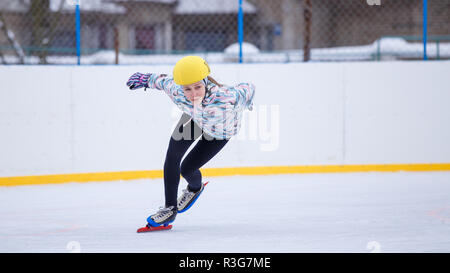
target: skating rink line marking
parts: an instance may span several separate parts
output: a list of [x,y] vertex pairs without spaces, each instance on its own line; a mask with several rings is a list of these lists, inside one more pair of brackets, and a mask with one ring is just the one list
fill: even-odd
[[[450,171],[450,163],[430,163],[428,164],[388,164],[356,165],[326,165],[304,166],[273,166],[251,167],[208,168],[202,169],[202,174],[206,177],[241,175],[265,175],[288,174],[317,173],[337,173],[360,172],[386,172],[409,171]],[[91,173],[48,175],[25,176],[9,177],[0,177],[0,186],[40,185],[41,184],[55,184],[73,182],[94,182],[143,179],[158,179],[163,178],[163,170],[150,170],[148,171],[129,171],[113,172]]]

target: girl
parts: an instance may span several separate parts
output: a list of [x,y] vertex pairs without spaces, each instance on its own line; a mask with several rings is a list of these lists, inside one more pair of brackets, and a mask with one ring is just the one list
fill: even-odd
[[[162,226],[166,227],[175,220],[177,213],[181,213],[190,208],[202,192],[206,184],[202,183],[202,175],[199,169],[212,158],[224,147],[231,137],[237,134],[240,129],[242,114],[245,109],[252,110],[255,88],[252,84],[242,83],[232,87],[222,85],[218,83],[210,76],[210,68],[205,60],[197,56],[187,56],[178,61],[173,70],[173,78],[164,74],[159,75],[151,73],[143,74],[138,72],[132,75],[127,82],[127,86],[132,90],[144,87],[154,89],[163,90],[178,107],[182,110],[183,114],[171,136],[164,164],[165,207],[161,207],[155,214],[150,215],[147,220],[149,228]],[[177,201],[177,197],[180,173],[189,184]],[[199,141],[181,163],[182,158],[193,142],[199,137]]]

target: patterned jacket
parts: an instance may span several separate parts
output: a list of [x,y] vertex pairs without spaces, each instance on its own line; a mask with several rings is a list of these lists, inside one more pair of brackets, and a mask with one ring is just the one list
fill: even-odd
[[194,122],[207,134],[217,139],[228,139],[237,134],[240,130],[243,111],[246,109],[253,110],[253,100],[255,92],[255,85],[247,83],[241,83],[233,87],[227,86],[219,87],[213,83],[209,82],[207,87],[207,91],[201,105],[194,107],[192,103],[184,94],[182,86],[176,84],[171,76],[154,74],[150,74],[148,83],[148,87],[154,89],[163,90],[177,106],[182,111],[192,117]]

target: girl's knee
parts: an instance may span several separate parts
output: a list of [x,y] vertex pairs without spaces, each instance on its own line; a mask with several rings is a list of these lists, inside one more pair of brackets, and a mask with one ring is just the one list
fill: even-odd
[[187,177],[191,175],[192,174],[198,170],[196,169],[191,167],[187,164],[184,161],[181,165],[180,170],[180,172],[183,177]]

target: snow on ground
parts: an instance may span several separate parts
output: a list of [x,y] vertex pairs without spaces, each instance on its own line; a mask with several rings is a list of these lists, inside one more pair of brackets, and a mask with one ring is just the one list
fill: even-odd
[[[213,178],[196,204],[187,212],[179,214],[172,230],[137,234],[136,229],[144,225],[147,216],[163,204],[163,180],[146,180],[7,187],[0,187],[0,252],[69,252],[73,250],[84,252],[249,252],[389,252],[450,252],[450,172],[413,172],[375,173],[312,174],[257,176],[240,176]],[[186,185],[183,180],[180,184],[180,191]]]
[[[423,59],[423,44],[420,42],[409,42],[402,38],[388,38],[384,37],[368,45],[354,46],[346,46],[330,48],[315,48],[311,49],[311,61],[361,61],[386,60],[409,59]],[[247,63],[270,63],[303,62],[303,50],[292,50],[259,52],[258,48],[253,45],[248,43],[243,43],[243,61]],[[139,64],[174,64],[182,57],[193,53],[180,54],[162,53],[156,53],[140,54],[136,55],[120,52],[119,55],[119,63],[124,65]],[[223,52],[194,52],[194,54],[201,56],[210,63],[234,63],[238,62],[239,51],[237,43],[231,45]],[[94,64],[115,64],[115,54],[114,50],[100,50],[92,54],[83,54],[81,57],[81,64],[91,65]],[[438,45],[434,42],[427,43],[427,57],[432,58],[447,59],[450,57],[450,43],[443,39]],[[47,61],[51,64],[77,64],[77,57],[73,55],[71,56],[48,56]],[[40,60],[38,56],[25,56],[25,64],[38,64]],[[5,55],[4,56],[6,63],[18,63],[18,58],[14,55]]]

